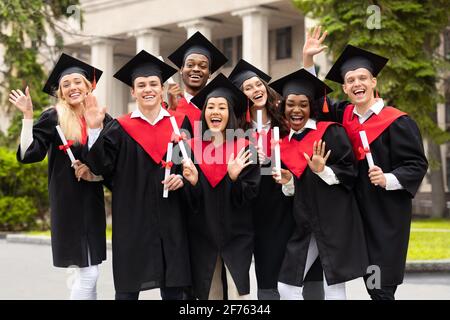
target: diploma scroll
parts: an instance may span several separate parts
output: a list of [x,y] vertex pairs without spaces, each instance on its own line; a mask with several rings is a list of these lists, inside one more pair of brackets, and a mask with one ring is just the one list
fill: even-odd
[[363,147],[366,157],[369,167],[370,168],[374,166],[374,163],[372,155],[370,151],[370,147],[368,141],[366,133],[363,129],[362,131],[359,131],[360,136]]
[[189,158],[186,151],[183,139],[182,138],[181,134],[175,119],[172,115],[170,118],[170,119],[173,129],[174,132],[177,137],[180,137],[178,144],[182,153],[183,160],[188,160]]
[[[172,165],[172,159],[173,143],[169,142],[168,144],[166,156],[166,160],[167,161],[163,162],[163,167],[165,168],[165,172],[164,179],[165,181],[169,178]],[[163,198],[168,198],[168,193],[169,191],[166,185],[164,185],[163,194]]]
[[257,136],[258,138],[257,143],[258,147],[262,149],[263,145],[262,137],[261,132],[262,134],[262,110],[257,110],[257,131],[258,135]]
[[63,144],[60,149],[65,151],[68,155],[72,164],[73,165],[76,160],[70,148],[70,146],[67,141],[61,128],[58,124],[56,127],[56,129]]
[[275,157],[275,169],[277,173],[277,175],[281,177],[281,168],[280,149],[280,142],[279,131],[279,127],[275,126],[274,128],[273,126],[273,139],[275,146],[274,145]]

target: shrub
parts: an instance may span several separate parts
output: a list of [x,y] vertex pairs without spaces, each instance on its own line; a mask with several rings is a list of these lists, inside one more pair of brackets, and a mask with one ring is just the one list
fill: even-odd
[[36,217],[37,215],[37,210],[33,202],[32,198],[26,197],[15,197],[7,196],[0,199],[0,230],[17,231],[27,230],[36,228],[37,222]]
[[20,164],[16,159],[16,152],[0,147],[0,230],[5,231],[18,231],[29,230],[36,227],[43,228],[48,228],[48,223],[49,203],[47,181],[47,159],[39,163],[28,165]]

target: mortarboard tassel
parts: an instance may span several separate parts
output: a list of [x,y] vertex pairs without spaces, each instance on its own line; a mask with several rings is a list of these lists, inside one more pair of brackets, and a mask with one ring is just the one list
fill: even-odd
[[329,113],[329,108],[328,106],[326,94],[327,94],[326,91],[326,87],[325,90],[324,101],[322,111],[324,113]]
[[251,123],[251,117],[249,107],[249,100],[247,97],[247,106],[246,117],[246,121],[247,123]]
[[97,81],[96,83],[95,67],[94,69],[94,78],[92,82],[92,90],[95,90],[96,88]]
[[379,96],[379,93],[377,89],[376,90],[376,96],[375,96],[378,100]]

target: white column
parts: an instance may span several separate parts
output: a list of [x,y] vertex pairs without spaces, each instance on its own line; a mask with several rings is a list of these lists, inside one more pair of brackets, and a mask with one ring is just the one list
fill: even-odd
[[[129,101],[132,100],[130,94],[130,87],[118,80],[114,78],[112,82],[113,94],[112,96],[113,102],[112,102],[115,108],[116,115],[129,113]],[[129,60],[131,58],[128,56],[115,56],[114,63],[114,70],[116,71],[123,67]],[[130,111],[132,111],[136,108],[132,108],[134,109]]]
[[140,52],[141,50],[145,50],[150,53],[156,56],[160,56],[160,39],[163,33],[162,31],[151,29],[145,29],[132,32],[128,35],[136,38],[136,53]]
[[232,13],[233,16],[238,16],[242,18],[243,28],[242,44],[243,50],[242,57],[246,60],[265,72],[268,72],[269,62],[268,54],[269,50],[268,42],[269,38],[268,15],[272,12],[268,9],[257,7],[240,10]]
[[212,28],[218,24],[217,22],[209,20],[202,18],[198,19],[183,22],[178,24],[179,27],[184,27],[187,31],[187,38],[190,38],[194,33],[198,31],[202,33],[207,39],[211,41],[212,37]]
[[94,93],[100,105],[107,107],[108,111],[113,117],[122,114],[122,106],[114,105],[112,97],[113,89],[114,59],[113,52],[114,44],[116,42],[106,39],[97,38],[89,42],[91,49],[91,64],[97,68],[103,71],[102,77],[101,78]]

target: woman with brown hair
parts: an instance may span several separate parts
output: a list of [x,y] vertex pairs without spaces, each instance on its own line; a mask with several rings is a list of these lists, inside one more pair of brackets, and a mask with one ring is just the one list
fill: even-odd
[[[229,78],[247,97],[253,104],[246,112],[245,117],[241,117],[241,127],[247,130],[256,130],[258,125],[257,120],[258,109],[261,113],[262,127],[261,138],[263,148],[257,147],[262,176],[258,195],[252,204],[252,209],[255,237],[254,251],[255,269],[258,286],[258,300],[279,300],[279,295],[277,288],[278,276],[285,251],[287,242],[291,235],[295,224],[292,215],[292,199],[285,196],[281,191],[281,186],[274,181],[271,176],[271,150],[272,128],[276,126],[280,128],[280,136],[284,137],[289,132],[282,115],[278,110],[278,104],[281,97],[277,92],[268,86],[271,77],[251,64],[242,59],[237,64],[230,74]],[[323,296],[321,286],[319,294],[312,287],[307,287],[311,297],[319,299]],[[255,131],[254,135],[257,139],[259,134]]]

